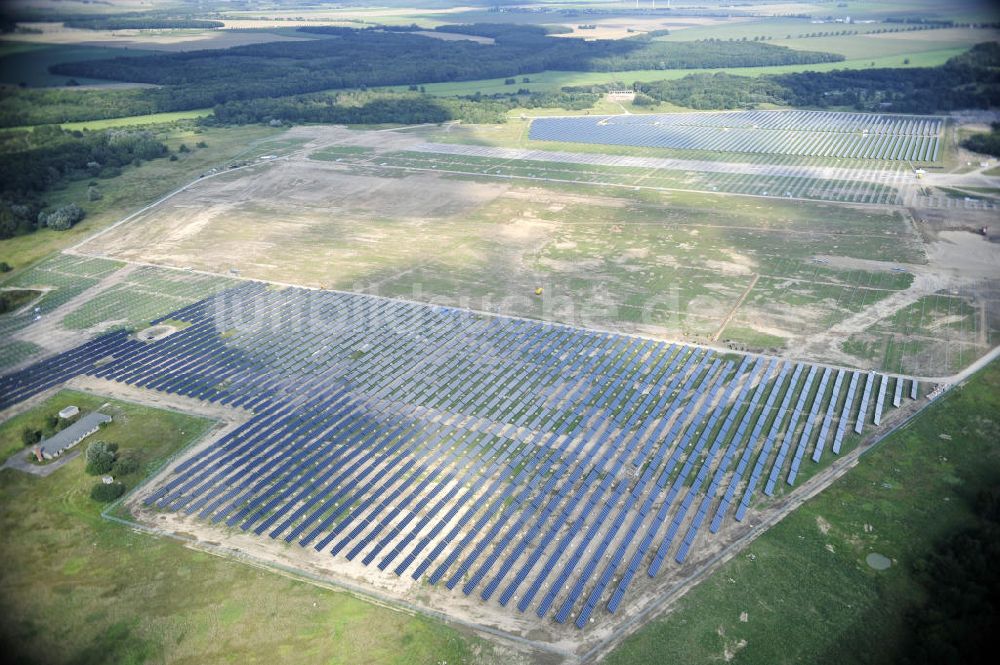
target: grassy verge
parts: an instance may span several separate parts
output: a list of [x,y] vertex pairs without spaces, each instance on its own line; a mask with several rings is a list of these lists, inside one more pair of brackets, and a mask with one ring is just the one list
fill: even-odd
[[[201,118],[211,115],[213,111],[207,108],[184,111],[166,112],[106,119],[63,123],[59,126],[64,129],[72,131],[81,131],[85,130],[96,131],[112,128],[149,126]],[[5,131],[32,130],[33,126],[17,127]]]
[[[439,623],[372,605],[344,593],[334,592],[190,549],[175,541],[143,535],[100,517],[101,506],[88,497],[95,478],[84,474],[82,455],[45,479],[10,470],[0,471],[0,527],[5,535],[0,544],[4,565],[0,578],[0,606],[6,618],[0,627],[0,640],[13,663],[93,663],[198,662],[386,663],[469,662],[471,645],[459,633]],[[41,418],[64,402],[88,408],[108,402],[116,421],[95,436],[137,453],[148,470],[200,436],[210,422],[200,418],[65,390],[33,411],[0,425],[0,442],[19,435],[23,418]]]
[[[893,663],[907,637],[906,611],[924,601],[924,591],[914,578],[914,567],[943,539],[973,522],[972,504],[978,491],[1000,481],[1000,424],[994,414],[1000,413],[1000,363],[995,362],[863,457],[856,469],[782,521],[686,596],[674,612],[650,624],[622,644],[605,661],[614,665],[656,662],[660,654],[669,652],[677,662],[702,663],[725,660],[737,663]],[[880,553],[893,561],[889,570],[877,571],[865,562],[870,553]]]

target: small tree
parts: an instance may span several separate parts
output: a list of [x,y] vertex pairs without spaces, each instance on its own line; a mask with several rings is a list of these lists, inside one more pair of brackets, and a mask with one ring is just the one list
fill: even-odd
[[93,500],[103,503],[108,503],[118,498],[124,494],[125,490],[125,486],[119,482],[115,482],[107,484],[102,482],[94,485],[91,491],[90,495]]
[[134,455],[126,454],[122,454],[114,463],[111,471],[112,475],[116,477],[125,476],[134,473],[139,470],[139,461]]
[[103,195],[101,191],[98,187],[92,185],[88,189],[88,200],[93,202],[103,199]]
[[96,441],[88,445],[86,452],[86,472],[90,475],[102,475],[111,471],[115,461],[115,454],[117,447],[102,441]]
[[22,443],[26,446],[37,444],[41,439],[41,431],[26,426],[22,431],[21,435]]
[[190,150],[187,145],[182,143],[178,148],[178,152],[182,153],[186,153],[190,152]]
[[4,273],[9,272],[13,269],[12,268],[8,263],[4,261],[0,261],[0,273]]
[[67,230],[80,221],[85,217],[85,212],[77,204],[73,203],[61,207],[50,213],[40,212],[38,220],[40,226],[46,226],[55,230]]

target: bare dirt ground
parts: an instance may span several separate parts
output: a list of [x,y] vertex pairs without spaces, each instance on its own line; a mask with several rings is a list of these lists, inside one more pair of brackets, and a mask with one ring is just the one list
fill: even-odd
[[[862,227],[816,236],[816,258],[845,275],[863,274],[862,287],[902,267],[914,275],[913,285],[899,293],[844,289],[822,277],[810,279],[797,267],[782,293],[801,288],[807,300],[782,299],[779,311],[760,304],[760,288],[772,289],[782,274],[760,269],[758,257],[784,242],[802,248],[815,231],[809,224],[771,229],[759,219],[742,225],[690,222],[691,242],[674,235],[665,244],[645,234],[648,218],[631,219],[629,211],[660,206],[664,220],[676,218],[671,193],[641,195],[587,185],[572,188],[561,184],[490,177],[489,161],[478,176],[451,176],[428,165],[413,171],[393,165],[393,152],[419,150],[482,154],[496,161],[527,156],[556,161],[563,153],[427,144],[425,131],[356,131],[338,127],[296,127],[283,136],[298,147],[288,155],[201,180],[75,248],[81,254],[219,273],[238,268],[240,276],[314,287],[343,289],[540,318],[700,343],[744,337],[742,349],[778,348],[789,357],[870,368],[889,362],[881,353],[858,357],[842,345],[859,334],[878,342],[872,327],[892,327],[893,315],[926,296],[938,293],[957,294],[981,312],[979,330],[968,330],[965,353],[970,361],[989,350],[991,332],[1000,322],[990,284],[1000,279],[997,257],[1000,247],[970,232],[995,223],[993,209],[818,205],[795,214],[808,216],[828,210],[858,218],[891,210],[906,213],[892,232],[917,252],[909,263],[856,258],[850,253],[836,254],[838,242],[873,234]],[[945,358],[947,331],[931,328],[907,348],[929,343],[919,361],[895,360],[884,369],[940,377],[961,369]],[[641,162],[653,170],[667,162],[737,174],[749,167],[763,175],[783,172],[781,167],[565,153],[572,164]],[[853,171],[855,177],[898,180],[900,174],[826,167],[803,170],[802,177]],[[755,212],[773,204],[733,194],[731,207]],[[976,183],[1000,180],[975,172],[967,175],[933,174],[927,178],[973,178]],[[697,205],[726,207],[727,197],[706,198]],[[837,297],[865,303],[861,312],[841,305]],[[749,283],[755,273],[767,278],[765,286]],[[825,290],[833,295],[823,301],[809,294]],[[546,287],[542,299],[530,296],[539,285]],[[755,241],[757,229],[773,240]]]

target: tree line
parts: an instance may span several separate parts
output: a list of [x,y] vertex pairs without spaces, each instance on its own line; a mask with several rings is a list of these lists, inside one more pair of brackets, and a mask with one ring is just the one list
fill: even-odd
[[148,131],[109,130],[98,132],[69,132],[54,126],[42,126],[34,130],[0,133],[0,184],[0,239],[31,232],[43,226],[59,230],[68,228],[82,219],[84,215],[82,208],[74,203],[54,209],[47,209],[46,193],[72,180],[107,178],[118,176],[124,166],[165,156],[169,150]]
[[908,637],[901,654],[901,661],[915,665],[951,663],[973,664],[992,662],[994,632],[1000,625],[1000,571],[996,564],[1000,558],[1000,485],[978,494],[975,503],[976,523],[944,540],[930,555],[915,563],[914,573],[927,601],[908,611],[906,618]]
[[1000,123],[992,123],[990,132],[976,134],[966,139],[962,142],[962,146],[975,152],[991,155],[1000,158]]
[[497,123],[505,121],[507,112],[516,108],[564,108],[568,110],[579,110],[592,107],[601,95],[591,92],[561,93],[533,93],[523,89],[512,93],[485,95],[479,94],[457,97],[434,97],[414,92],[398,93],[367,91],[334,94],[324,93],[228,102],[215,107],[213,116],[205,121],[218,124],[243,124],[260,123],[283,124],[307,123],[350,124],[410,124],[439,123],[457,119],[470,123]]
[[114,18],[76,18],[65,20],[64,25],[71,28],[95,30],[153,29],[203,29],[224,27],[224,23],[219,21],[195,19],[157,18],[139,18],[118,17]]
[[880,68],[823,72],[808,72],[752,77],[724,74],[693,74],[678,80],[635,84],[639,103],[666,102],[695,109],[729,109],[753,107],[764,103],[816,108],[850,108],[860,111],[888,111],[900,113],[931,113],[970,108],[990,108],[1000,105],[1000,44],[989,42],[981,44],[937,67],[913,68]]

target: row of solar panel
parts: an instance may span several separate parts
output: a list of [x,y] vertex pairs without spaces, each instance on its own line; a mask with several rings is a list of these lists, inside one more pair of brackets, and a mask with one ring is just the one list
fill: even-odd
[[[121,334],[104,337],[0,381],[19,400],[79,373],[246,408],[254,417],[208,449],[188,459],[146,499],[152,505],[337,554],[405,574],[461,589],[469,595],[482,585],[481,597],[527,610],[541,594],[535,612],[567,622],[577,607],[576,624],[583,627],[613,585],[606,607],[616,612],[644,561],[649,575],[656,576],[672,552],[675,563],[685,562],[714,504],[710,533],[717,533],[742,486],[736,520],[744,519],[761,476],[769,469],[767,493],[772,493],[796,434],[799,438],[787,483],[792,485],[825,403],[826,411],[812,450],[818,462],[832,429],[836,454],[852,412],[862,427],[875,374],[869,374],[861,406],[854,411],[853,394],[861,374],[854,371],[839,420],[833,417],[847,370],[839,370],[829,398],[826,389],[834,370],[825,367],[815,395],[810,389],[820,367],[744,357],[738,368],[709,351],[522,320],[477,317],[460,311],[351,295],[288,289],[277,292],[252,283],[170,315],[192,325],[158,342],[142,343]],[[310,323],[291,335],[284,326],[308,305]],[[383,308],[393,324],[373,329],[363,321]],[[811,396],[813,400],[801,433],[797,427]],[[889,377],[882,377],[878,405],[885,398]],[[782,431],[785,435],[773,460],[770,454]],[[756,456],[749,481],[741,480]]]
[[937,136],[842,133],[831,132],[768,130],[669,125],[646,123],[596,122],[590,117],[562,117],[533,119],[529,132],[531,140],[663,148],[685,150],[702,150],[735,153],[789,155],[860,159],[937,161],[941,139]]

